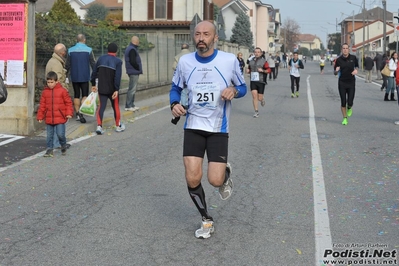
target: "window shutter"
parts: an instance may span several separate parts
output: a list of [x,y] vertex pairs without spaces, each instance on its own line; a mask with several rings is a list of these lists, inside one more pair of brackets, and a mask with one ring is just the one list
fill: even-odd
[[154,0],[148,0],[148,20],[153,20],[154,18]]
[[204,1],[203,2],[203,9],[204,11],[203,20],[208,20],[208,1],[206,0]]
[[167,0],[167,20],[173,20],[173,0]]
[[251,9],[250,12],[250,17],[253,17],[253,9]]
[[210,4],[209,13],[209,20],[214,20],[214,4],[212,3]]

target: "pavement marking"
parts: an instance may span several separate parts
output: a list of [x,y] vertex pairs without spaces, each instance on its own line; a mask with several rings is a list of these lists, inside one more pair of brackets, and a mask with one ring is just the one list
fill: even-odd
[[328,212],[326,195],[323,171],[317,131],[315,120],[314,106],[311,94],[310,79],[310,74],[307,78],[307,91],[309,110],[309,120],[310,134],[312,157],[312,165],[313,187],[314,209],[315,237],[315,265],[317,266],[324,265],[322,260],[327,260],[331,257],[324,257],[323,254],[326,249],[332,249],[332,243],[329,218]]
[[12,142],[17,140],[20,139],[25,138],[22,136],[10,135],[4,134],[0,134],[0,139],[1,139],[5,138],[9,140],[2,141],[0,142],[0,146],[5,145]]
[[[12,168],[23,164],[27,162],[43,156],[45,152],[45,150],[34,155],[25,158],[20,160],[20,161],[8,166],[4,167],[0,167],[0,172],[2,172]],[[93,133],[70,141],[67,143],[71,144],[75,144],[92,137],[98,136],[94,131]],[[161,111],[165,109],[169,108],[169,106],[165,106],[146,114],[144,114],[140,116],[134,118],[134,120],[138,120],[146,117],[150,115]],[[7,138],[12,137],[17,138],[12,140],[13,141],[18,140],[16,139],[25,138],[20,136],[8,135],[0,134],[0,139],[3,138]],[[3,145],[1,141],[0,146]],[[8,141],[8,143],[12,141],[6,140]]]

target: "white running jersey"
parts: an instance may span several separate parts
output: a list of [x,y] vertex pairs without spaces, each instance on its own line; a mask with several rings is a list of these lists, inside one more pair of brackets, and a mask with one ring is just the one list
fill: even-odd
[[214,54],[208,57],[203,58],[194,53],[183,55],[180,59],[172,80],[174,84],[183,89],[186,83],[188,91],[188,110],[184,127],[186,129],[196,129],[211,132],[217,132],[228,133],[229,129],[229,119],[231,107],[231,101],[225,101],[221,99],[221,94],[224,89],[230,86],[238,86],[246,83],[239,67],[239,62],[234,54],[224,52],[215,50]]
[[290,60],[291,65],[289,66],[291,67],[290,70],[290,75],[294,76],[295,77],[300,77],[300,72],[299,68],[298,68],[295,66],[299,64],[299,58],[295,63],[294,60],[295,59]]

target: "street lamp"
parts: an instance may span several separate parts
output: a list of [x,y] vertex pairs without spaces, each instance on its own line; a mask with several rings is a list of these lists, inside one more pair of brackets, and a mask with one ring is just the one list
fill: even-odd
[[347,1],[348,3],[362,8],[363,25],[363,36],[362,53],[362,58],[361,56],[362,62],[361,60],[362,64],[361,63],[362,67],[362,72],[364,69],[363,63],[364,59],[363,60],[364,56],[364,52],[365,38],[365,0],[363,0],[363,4],[362,6],[360,5],[355,4],[350,1]]

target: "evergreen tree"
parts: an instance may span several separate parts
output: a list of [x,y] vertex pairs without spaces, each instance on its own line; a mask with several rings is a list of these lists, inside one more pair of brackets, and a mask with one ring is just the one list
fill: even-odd
[[77,25],[81,24],[81,22],[78,16],[67,0],[57,0],[54,4],[47,17],[47,18],[49,22],[58,23],[64,23],[70,25]]
[[236,19],[236,20],[232,29],[232,35],[230,38],[230,42],[239,44],[241,46],[245,46],[252,50],[253,46],[253,35],[251,31],[249,17],[243,12],[241,12]]
[[102,4],[96,4],[97,3],[90,5],[90,6],[87,11],[85,18],[85,22],[89,24],[97,24],[99,20],[100,21],[104,21],[106,18],[108,14],[108,11],[106,7]]

